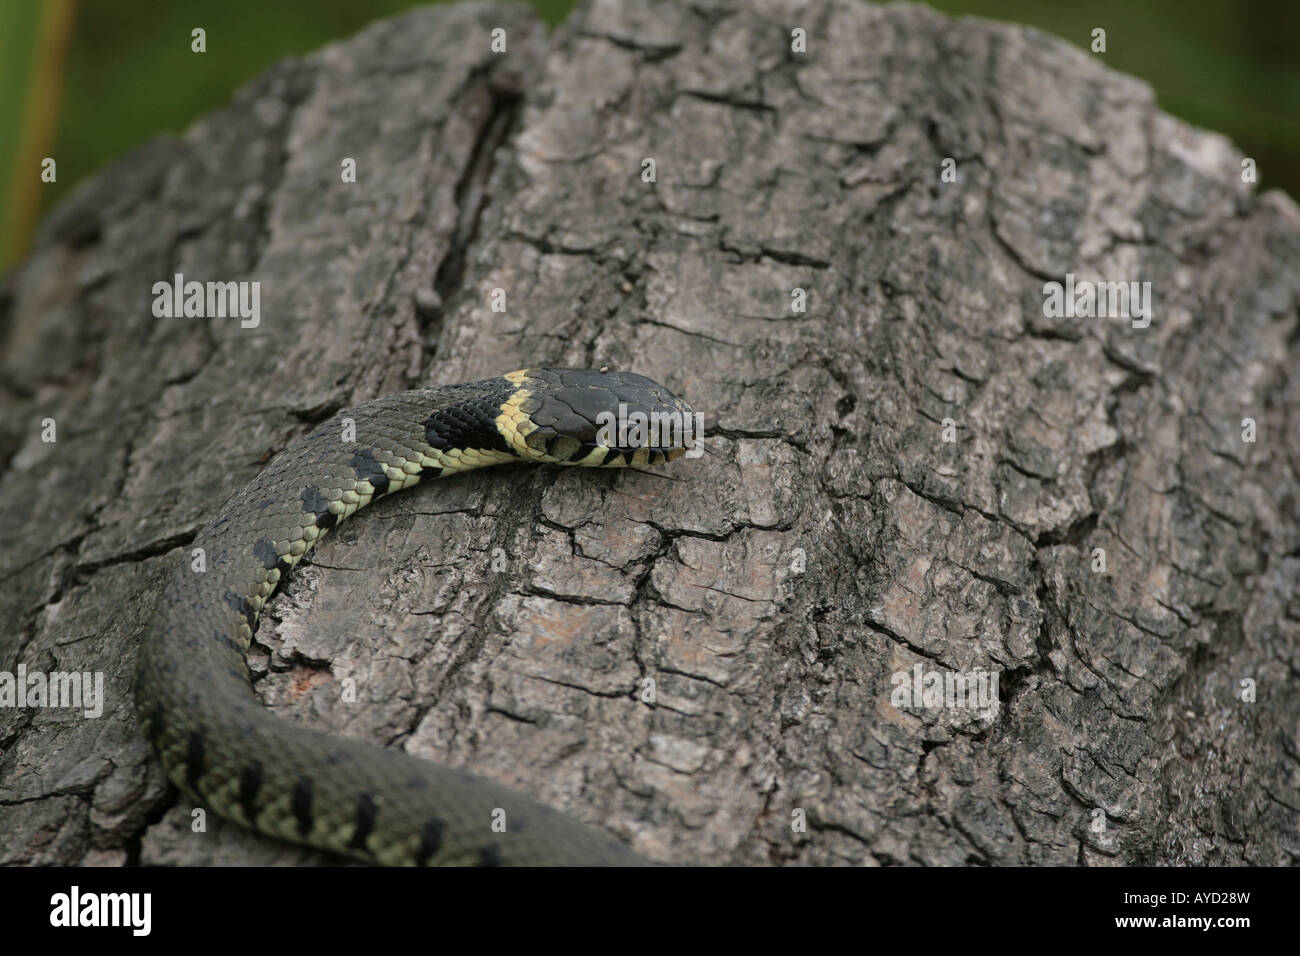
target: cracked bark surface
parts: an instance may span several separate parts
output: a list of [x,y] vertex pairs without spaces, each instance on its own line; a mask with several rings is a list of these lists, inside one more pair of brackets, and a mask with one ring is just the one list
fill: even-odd
[[[0,861],[11,863],[321,862],[324,857],[257,838],[212,817],[201,835],[136,736],[131,694],[136,638],[164,573],[218,506],[291,439],[341,405],[412,386],[477,379],[528,364],[614,365],[657,377],[707,416],[714,454],[651,474],[497,468],[384,499],[330,536],[264,611],[252,665],[265,703],[285,716],[492,776],[618,835],[658,861],[757,864],[1283,864],[1300,855],[1300,537],[1296,523],[1300,213],[1286,196],[1248,192],[1232,145],[1160,113],[1149,88],[1063,42],[1028,29],[845,2],[587,3],[551,39],[527,9],[495,6],[437,7],[376,24],[351,40],[276,67],[181,137],[155,140],[102,171],[48,218],[35,251],[0,291],[0,620],[0,669],[104,671],[108,705],[97,721],[66,710],[0,708]],[[1066,274],[1152,282],[1153,323],[1043,318],[1043,283]],[[188,278],[262,281],[262,323],[152,318],[150,286],[179,272]],[[1001,672],[999,715],[891,706],[891,674],[924,668]],[[357,158],[358,184],[338,183],[341,157]],[[489,30],[507,29],[508,54],[488,53]],[[793,26],[808,30],[809,53],[788,52]],[[959,183],[939,182],[944,157],[957,159]],[[792,288],[809,290],[807,313],[790,312]],[[642,158],[656,159],[657,183],[640,182]],[[491,289],[506,289],[508,311],[490,311]],[[44,417],[56,419],[58,442],[40,442]],[[1257,702],[1239,700],[1241,679],[1257,681]],[[1259,441],[1242,443],[1244,417],[1258,421]]]

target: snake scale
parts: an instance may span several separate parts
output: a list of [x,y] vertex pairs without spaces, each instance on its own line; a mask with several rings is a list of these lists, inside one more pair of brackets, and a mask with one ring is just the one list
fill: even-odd
[[612,444],[598,426],[602,413],[689,416],[692,410],[663,387],[640,375],[602,370],[530,369],[479,382],[417,390],[379,398],[340,412],[288,446],[227,504],[193,542],[204,562],[176,569],[142,638],[135,703],[139,722],[169,778],[198,804],[259,833],[380,864],[542,865],[589,864],[628,865],[646,862],[617,841],[492,781],[391,750],[326,734],[281,720],[265,709],[254,695],[246,658],[260,609],[287,572],[330,528],[373,500],[422,481],[499,463],[522,461],[602,467],[661,464],[685,453],[681,430],[661,446]]

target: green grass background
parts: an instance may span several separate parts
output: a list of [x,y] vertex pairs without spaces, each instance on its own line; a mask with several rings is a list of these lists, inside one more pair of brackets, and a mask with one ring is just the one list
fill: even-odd
[[[416,5],[408,0],[169,0],[79,0],[63,72],[63,93],[51,155],[58,161],[58,182],[41,185],[37,171],[12,168],[31,73],[33,39],[40,17],[40,0],[0,0],[0,204],[16,176],[29,177],[44,210],[105,162],[160,131],[180,132],[200,114],[227,102],[234,90],[283,56],[311,52],[329,41],[350,35],[370,21]],[[932,5],[947,13],[1029,23],[1087,49],[1094,26],[1107,29],[1106,64],[1151,82],[1164,109],[1192,123],[1227,134],[1258,163],[1261,188],[1280,187],[1300,197],[1300,58],[1294,50],[1300,37],[1300,0],[1086,0],[1076,3],[1047,0],[940,0]],[[535,0],[534,5],[549,24],[559,24],[574,5],[574,0]],[[197,25],[207,30],[208,52],[200,57],[190,52],[190,30]],[[0,206],[0,239],[8,216]],[[17,237],[10,248],[21,249],[27,237]]]
[[[33,44],[27,41],[36,34],[40,11],[35,4],[15,3],[7,7],[0,7],[0,165],[0,170],[8,171],[17,149],[24,102],[33,60]],[[9,181],[6,175],[0,182],[4,184]]]

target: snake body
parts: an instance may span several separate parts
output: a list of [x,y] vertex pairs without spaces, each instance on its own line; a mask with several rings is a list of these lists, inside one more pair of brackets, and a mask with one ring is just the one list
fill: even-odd
[[601,412],[691,415],[690,409],[661,386],[637,374],[573,369],[531,369],[471,384],[437,387],[391,395],[346,409],[288,446],[198,534],[188,560],[172,576],[141,642],[136,697],[138,720],[169,778],[198,804],[263,834],[380,864],[633,864],[644,861],[619,842],[497,783],[402,753],[332,736],[279,719],[263,708],[253,692],[246,657],[260,610],[284,575],[332,527],[371,501],[422,481],[497,463],[523,461],[605,467],[664,463],[685,452],[680,441],[655,447],[608,444],[597,427]]

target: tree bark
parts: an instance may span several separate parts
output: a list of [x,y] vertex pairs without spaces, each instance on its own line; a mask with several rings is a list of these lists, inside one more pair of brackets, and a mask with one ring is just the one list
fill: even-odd
[[[341,406],[407,387],[474,380],[528,365],[618,366],[661,380],[706,416],[711,454],[656,471],[608,473],[502,468],[429,484],[378,503],[328,537],[265,610],[251,662],[264,703],[287,718],[489,775],[608,831],[657,861],[745,864],[1286,864],[1300,855],[1300,535],[1297,520],[1300,213],[1285,195],[1253,195],[1231,144],[1159,112],[1150,88],[1062,41],[1025,28],[850,1],[668,4],[606,0],[584,4],[552,38],[523,7],[470,5],[417,10],[269,72],[179,138],[158,138],[100,172],[48,217],[32,257],[7,277],[0,298],[0,620],[0,670],[103,672],[107,704],[97,720],[67,708],[0,707],[0,863],[263,863],[325,860],[209,818],[197,833],[191,805],[168,788],[134,725],[132,687],[137,640],[165,574],[220,505],[291,440]],[[152,285],[188,279],[261,282],[261,320],[154,318]],[[1089,280],[1150,282],[1152,320],[1047,317],[1045,283]],[[900,703],[897,691],[927,673],[998,674],[996,709]],[[357,183],[340,182],[343,159],[356,159]]]

